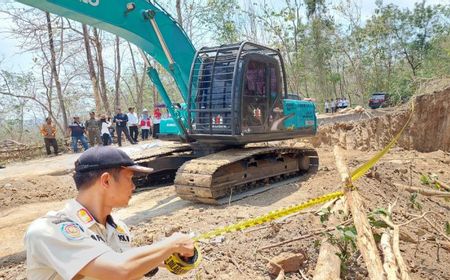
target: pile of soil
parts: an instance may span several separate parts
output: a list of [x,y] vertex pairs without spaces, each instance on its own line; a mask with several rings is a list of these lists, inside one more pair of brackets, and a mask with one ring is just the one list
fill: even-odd
[[439,150],[450,151],[450,113],[450,88],[442,91],[431,94],[426,94],[417,96],[408,103],[392,113],[360,121],[341,122],[323,126],[319,130],[318,134],[313,138],[312,142],[315,147],[322,145],[333,145],[338,144],[350,150],[360,150],[365,151],[379,150],[386,146],[389,142],[401,129],[405,124],[411,113],[411,108],[413,108],[411,122],[401,137],[398,142],[398,146],[408,149],[412,149],[423,152],[429,152]]
[[0,180],[0,186],[1,190],[0,195],[0,210],[2,209],[9,208],[31,203],[51,201],[60,201],[76,196],[76,190],[74,182],[70,175],[58,176],[47,176],[20,177],[12,179],[4,179]]

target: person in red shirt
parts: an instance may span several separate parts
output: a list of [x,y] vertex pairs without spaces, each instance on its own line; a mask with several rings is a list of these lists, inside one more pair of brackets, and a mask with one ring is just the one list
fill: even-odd
[[149,136],[152,125],[152,122],[150,117],[148,114],[148,110],[144,108],[142,116],[140,121],[141,133],[142,140],[147,140]]
[[155,108],[154,110],[153,117],[153,124],[152,137],[156,139],[159,132],[159,128],[160,124],[161,116],[162,115],[159,108]]

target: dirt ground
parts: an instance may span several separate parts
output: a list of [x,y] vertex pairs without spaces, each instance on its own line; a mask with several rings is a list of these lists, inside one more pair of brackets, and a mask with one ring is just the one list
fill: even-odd
[[[445,229],[445,223],[450,221],[450,203],[445,199],[412,194],[398,189],[392,183],[397,183],[433,190],[432,186],[423,184],[420,178],[424,175],[437,177],[442,182],[450,183],[450,128],[449,111],[450,89],[441,92],[417,98],[412,123],[400,140],[399,146],[394,147],[373,169],[355,183],[364,201],[367,214],[381,208],[386,209],[396,201],[392,216],[394,223],[400,224],[428,211],[435,212],[427,216],[435,228],[422,219],[401,227],[413,240],[400,240],[400,249],[408,267],[412,279],[450,279],[450,250],[438,244],[450,241]],[[408,105],[389,114],[359,121],[349,121],[329,124],[321,128],[317,137],[310,141],[319,152],[320,166],[318,173],[305,176],[296,183],[286,185],[222,206],[196,204],[178,199],[172,186],[136,193],[133,197],[128,208],[118,209],[115,213],[130,225],[136,245],[148,244],[176,231],[190,232],[197,234],[254,217],[340,189],[340,180],[333,155],[333,144],[340,144],[346,148],[345,156],[351,170],[364,163],[389,141],[405,122],[409,115]],[[274,222],[199,243],[204,258],[199,268],[179,278],[162,269],[154,279],[275,279],[276,275],[270,275],[267,268],[268,260],[283,252],[300,253],[305,256],[305,261],[298,272],[286,273],[285,279],[312,279],[321,241],[325,235],[319,233],[308,238],[267,249],[257,250],[265,246],[292,239],[327,227],[327,221],[321,222],[321,217],[315,212],[322,206],[316,206],[301,213]],[[34,219],[51,210],[61,208],[66,200],[76,193],[70,174],[64,171],[50,174],[6,176],[0,180],[0,249],[0,279],[25,279],[25,254],[23,250],[22,238],[27,225]],[[345,259],[343,279],[368,279],[364,263],[359,253],[349,246],[344,251],[349,254]],[[327,235],[342,241],[340,231],[336,230]],[[51,158],[47,160],[57,162],[59,158]],[[21,163],[21,171],[27,163]],[[13,167],[6,166],[10,173]],[[294,146],[296,141],[290,141]]]

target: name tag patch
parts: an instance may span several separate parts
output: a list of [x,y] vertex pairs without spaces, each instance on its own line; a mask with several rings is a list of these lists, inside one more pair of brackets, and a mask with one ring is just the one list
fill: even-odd
[[118,235],[119,241],[124,242],[130,242],[130,239],[128,235],[119,235],[121,234]]

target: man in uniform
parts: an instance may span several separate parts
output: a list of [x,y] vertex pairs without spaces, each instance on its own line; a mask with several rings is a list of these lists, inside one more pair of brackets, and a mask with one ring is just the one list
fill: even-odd
[[96,144],[98,145],[102,144],[100,130],[101,132],[101,125],[100,121],[97,120],[95,116],[95,112],[91,111],[89,115],[90,115],[90,119],[85,121],[85,129],[86,127],[90,147],[94,147]]
[[138,166],[122,151],[116,148],[99,146],[90,149],[83,153],[75,163],[74,181],[78,191],[77,197],[66,204],[65,208],[57,212],[50,212],[45,216],[34,221],[29,227],[25,236],[25,243],[27,255],[27,267],[28,279],[137,279],[150,272],[155,271],[162,262],[174,253],[187,257],[194,256],[194,245],[192,239],[185,234],[177,233],[159,242],[144,246],[132,248],[130,233],[126,225],[111,215],[112,208],[127,206],[135,186],[132,179],[135,172],[149,173],[153,169]]

